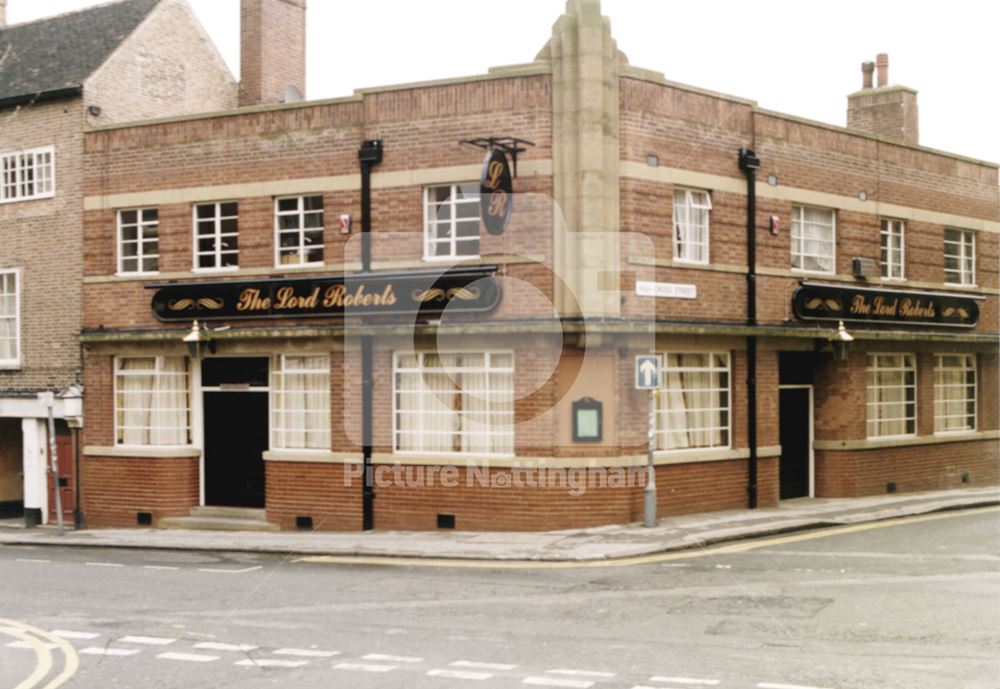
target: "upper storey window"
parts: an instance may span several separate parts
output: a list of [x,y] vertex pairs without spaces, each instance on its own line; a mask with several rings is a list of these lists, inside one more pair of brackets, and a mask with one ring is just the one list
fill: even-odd
[[902,220],[882,219],[880,235],[880,251],[881,277],[888,279],[897,279],[901,280],[905,278],[904,264],[905,248],[905,224]]
[[678,261],[705,264],[709,263],[709,217],[712,206],[710,196],[707,191],[685,189],[676,189],[674,193],[673,216],[673,241],[674,259]]
[[55,192],[54,148],[50,146],[41,148],[0,153],[0,203],[53,197]]
[[424,188],[424,259],[466,258],[479,256],[480,251],[480,196],[478,183],[462,183]]
[[275,207],[276,233],[276,265],[281,266],[308,265],[321,265],[324,260],[324,214],[323,197],[319,195],[290,197],[277,199]]
[[195,236],[195,270],[213,270],[236,269],[238,265],[239,250],[238,239],[238,204],[235,202],[199,204],[194,209]]
[[122,274],[131,273],[156,273],[159,269],[159,233],[158,210],[154,208],[122,210],[118,212],[118,272]]
[[795,205],[792,209],[792,220],[791,239],[792,245],[791,256],[792,268],[796,270],[835,274],[835,215],[833,210]]
[[944,281],[951,284],[968,285],[975,285],[975,233],[969,230],[947,229],[944,232]]

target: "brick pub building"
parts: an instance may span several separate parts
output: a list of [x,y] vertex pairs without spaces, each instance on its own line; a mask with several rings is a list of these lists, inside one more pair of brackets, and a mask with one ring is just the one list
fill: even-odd
[[[762,506],[801,496],[844,497],[994,484],[998,482],[997,237],[1000,227],[997,166],[919,146],[915,90],[888,85],[888,58],[863,65],[863,89],[850,96],[847,129],[762,110],[754,102],[675,83],[627,63],[596,0],[571,0],[535,61],[468,78],[362,90],[341,100],[295,101],[304,81],[304,1],[244,1],[242,107],[236,110],[97,128],[85,137],[83,345],[86,399],[83,508],[89,526],[194,524],[188,517],[241,517],[249,527],[362,529],[363,348],[372,346],[372,463],[422,480],[375,483],[374,528],[538,530],[641,520],[649,393],[635,389],[637,355],[662,355],[653,452],[660,515]],[[502,236],[480,227],[478,197],[482,151],[458,143],[484,137],[525,139],[513,182],[515,213]],[[382,159],[371,164],[372,273],[360,274],[363,195],[359,149],[377,139]],[[450,305],[400,321],[377,312],[398,298]],[[348,294],[364,308],[350,317],[322,311],[330,294],[342,307]],[[461,309],[498,285],[497,302],[474,314]],[[466,282],[436,282],[425,275],[457,268]]]

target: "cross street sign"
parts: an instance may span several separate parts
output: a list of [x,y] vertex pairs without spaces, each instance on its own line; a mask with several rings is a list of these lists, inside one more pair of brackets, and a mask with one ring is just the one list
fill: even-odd
[[661,355],[640,355],[636,357],[635,380],[635,388],[641,390],[653,390],[659,388],[659,382],[660,372],[662,368],[662,359]]

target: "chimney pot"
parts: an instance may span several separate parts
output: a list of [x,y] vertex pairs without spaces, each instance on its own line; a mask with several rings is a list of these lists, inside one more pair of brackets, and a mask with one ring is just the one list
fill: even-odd
[[888,85],[889,56],[885,52],[877,55],[876,59],[877,69],[878,70],[877,83],[878,87],[883,87]]
[[869,89],[873,87],[873,73],[875,69],[875,62],[863,62],[861,66],[863,77],[863,89]]

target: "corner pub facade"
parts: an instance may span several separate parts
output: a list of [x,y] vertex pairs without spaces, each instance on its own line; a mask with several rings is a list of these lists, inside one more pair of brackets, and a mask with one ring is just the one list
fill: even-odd
[[[650,393],[636,389],[636,356],[661,354],[653,443],[659,515],[772,506],[795,497],[849,497],[998,483],[998,166],[919,146],[915,90],[888,85],[888,58],[864,65],[862,90],[849,96],[848,129],[760,109],[754,102],[675,83],[627,63],[596,0],[571,0],[535,61],[461,79],[364,90],[344,99],[283,103],[265,63],[241,84],[260,103],[232,111],[94,129],[86,135],[84,372],[87,393],[81,477],[84,518],[89,526],[177,525],[190,515],[249,516],[283,529],[544,530],[641,520]],[[512,183],[514,213],[503,235],[485,231],[478,216],[482,151],[458,142],[491,137],[522,140]],[[370,390],[373,499],[364,497],[365,389]],[[366,178],[370,184],[371,272],[365,273],[361,245]],[[384,307],[413,298],[449,304],[391,319]],[[488,300],[466,313],[460,301]]]

